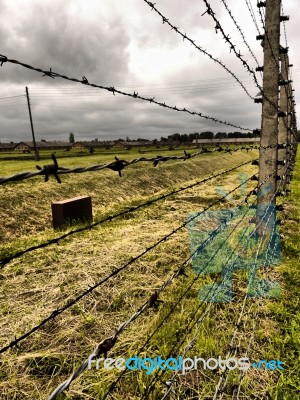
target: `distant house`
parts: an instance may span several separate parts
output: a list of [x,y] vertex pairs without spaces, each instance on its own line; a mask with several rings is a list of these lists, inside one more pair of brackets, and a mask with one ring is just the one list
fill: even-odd
[[[51,142],[41,141],[37,141],[36,144],[38,150],[64,150],[70,148],[72,144],[71,144],[67,142],[61,142],[55,141]],[[14,150],[20,152],[29,152],[34,151],[34,146],[32,141],[26,141],[22,142],[18,143],[20,144],[15,145]]]
[[13,151],[15,147],[18,144],[14,143],[0,143],[0,152],[8,152]]
[[81,141],[73,144],[72,143],[71,149],[89,149],[94,148],[92,149],[99,148],[108,148],[112,147],[113,143],[108,142],[104,142],[90,141],[92,142],[86,141]]
[[116,148],[125,148],[129,149],[133,147],[135,148],[147,146],[147,142],[130,141],[118,141],[114,143],[113,147]]

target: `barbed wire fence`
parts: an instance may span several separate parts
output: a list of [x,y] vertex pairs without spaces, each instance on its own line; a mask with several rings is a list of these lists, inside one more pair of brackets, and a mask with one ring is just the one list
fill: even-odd
[[[288,19],[281,15],[276,22],[280,31],[280,22],[284,23],[285,47],[280,50],[279,40],[275,42],[267,27],[270,16],[268,10],[272,1],[257,2],[264,35],[261,35],[252,5],[250,0],[245,1],[254,24],[263,43],[264,52],[268,51],[277,75],[272,78],[266,76],[265,66],[260,67],[257,58],[249,45],[245,35],[225,0],[221,0],[235,26],[238,30],[252,58],[258,66],[255,71],[263,74],[263,85],[259,84],[256,74],[224,29],[208,1],[203,0],[207,8],[203,16],[207,14],[214,20],[216,33],[220,32],[224,40],[252,77],[262,96],[261,101],[252,96],[243,82],[222,62],[197,44],[164,16],[151,1],[142,0],[162,18],[162,22],[167,25],[185,40],[227,72],[239,84],[250,99],[263,103],[263,107],[271,107],[273,123],[276,133],[276,137],[269,138],[269,129],[264,122],[264,111],[261,129],[260,158],[254,162],[248,161],[185,186],[171,190],[164,194],[115,214],[107,216],[96,222],[71,231],[55,238],[12,254],[5,254],[0,260],[0,268],[29,252],[56,244],[71,235],[78,234],[102,224],[136,211],[166,198],[210,181],[251,163],[259,166],[259,173],[247,179],[239,185],[167,234],[162,237],[139,254],[128,261],[60,307],[55,309],[45,318],[26,332],[16,337],[0,349],[0,353],[19,348],[21,343],[49,322],[53,320],[114,277],[187,226],[191,221],[220,203],[229,195],[251,180],[258,180],[257,186],[251,190],[240,204],[248,205],[243,217],[232,229],[203,267],[203,271],[207,268],[229,238],[236,230],[246,216],[250,208],[247,200],[253,195],[255,199],[253,203],[259,205],[262,200],[266,200],[265,189],[272,182],[273,186],[267,198],[269,207],[276,206],[276,200],[279,195],[285,195],[292,176],[297,148],[297,131],[295,105],[290,77],[290,64],[287,56],[288,46],[285,23]],[[51,393],[49,400],[53,400],[70,387],[71,383],[87,369],[89,361],[101,355],[106,356],[114,347],[120,336],[127,328],[150,308],[156,308],[161,301],[161,296],[177,278],[186,278],[193,257],[214,241],[227,224],[228,220],[222,220],[218,227],[211,232],[205,241],[199,244],[194,252],[182,262],[125,322],[121,323],[112,335],[103,339],[82,363],[76,368],[74,372]],[[149,162],[156,166],[160,163],[172,160],[178,161],[186,161],[207,152],[222,152],[231,154],[238,150],[250,150],[256,148],[250,146],[235,148],[226,147],[219,145],[212,149],[203,148],[192,154],[186,152],[181,156],[168,156],[142,157],[127,161],[116,158],[115,161],[105,164],[68,169],[60,166],[53,154],[53,164],[42,167],[37,166],[38,172],[22,172],[9,177],[0,177],[0,185],[44,175],[46,182],[51,175],[61,184],[60,175],[82,173],[110,169],[122,176],[122,171],[129,166],[142,162]],[[114,95],[118,94],[154,104],[174,111],[186,113],[248,132],[253,130],[219,118],[192,111],[184,107],[172,106],[138,94],[138,92],[129,93],[111,87],[90,83],[86,77],[79,79],[43,69],[0,55],[0,65],[11,63],[41,73],[47,77],[67,80],[110,92]],[[169,352],[168,357],[183,348],[183,356],[194,347],[202,325],[213,306],[213,302],[208,299],[218,294],[219,287],[212,285],[211,289],[197,308],[194,317],[189,320]],[[138,356],[146,349],[150,341],[159,331],[165,323],[171,323],[169,319],[200,278],[199,273],[189,284],[165,316],[139,349]],[[142,394],[142,400],[149,398],[158,384],[165,384],[166,391],[162,399],[166,399],[173,392],[180,369],[168,381],[160,380],[165,371],[156,371]],[[254,269],[266,233],[265,216],[269,208],[264,208],[264,215],[257,213],[256,228],[247,238],[248,242],[254,232],[259,234],[260,242],[253,265]],[[235,356],[238,348],[233,346],[241,325],[242,317],[246,315],[248,320],[251,308],[246,313],[246,305],[248,297],[246,293],[242,300],[242,305],[229,346]],[[109,397],[122,378],[129,371],[124,370],[109,387],[102,399]],[[220,377],[215,390],[214,399],[225,387],[228,377],[225,373]],[[253,328],[246,354],[249,354],[251,344],[254,340],[255,326],[259,312],[255,312],[252,319]],[[233,251],[226,261],[226,274],[230,274],[234,265]],[[271,155],[275,161],[271,167],[265,168],[265,161]],[[278,107],[278,89],[284,86],[279,98],[287,97]],[[241,373],[236,393],[238,399],[243,378]],[[273,79],[273,93],[268,90],[267,79]],[[272,7],[278,7],[280,16],[280,0],[274,0]],[[184,344],[194,329],[192,337],[184,347]],[[284,54],[279,63],[278,53]],[[224,376],[226,382],[221,386]],[[277,96],[272,95],[276,89]],[[261,12],[266,7],[266,13]]]

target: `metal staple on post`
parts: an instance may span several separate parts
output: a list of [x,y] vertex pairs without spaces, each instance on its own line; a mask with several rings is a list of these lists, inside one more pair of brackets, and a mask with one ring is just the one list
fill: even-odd
[[[288,54],[280,54],[281,68],[281,77],[282,81],[280,87],[280,109],[285,115],[279,118],[278,137],[278,144],[281,145],[285,143],[289,143],[288,132],[288,114],[289,110],[288,97],[288,87],[289,83],[288,78],[288,71],[289,59]],[[284,191],[286,187],[286,177],[284,173],[284,166],[287,161],[287,147],[279,147],[278,150],[278,176],[280,180],[278,184],[278,189],[282,189]]]

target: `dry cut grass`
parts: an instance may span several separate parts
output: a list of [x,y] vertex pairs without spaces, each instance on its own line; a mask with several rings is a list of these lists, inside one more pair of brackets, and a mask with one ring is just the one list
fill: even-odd
[[[216,185],[228,191],[240,183],[236,172],[166,199],[148,207],[64,240],[60,244],[32,252],[9,263],[1,273],[0,318],[0,347],[33,327],[55,310],[125,263],[185,221],[188,213],[199,211],[219,197]],[[101,340],[111,335],[119,325],[134,313],[179,265],[190,255],[188,232],[183,229],[97,289],[21,343],[19,347],[8,351],[2,356],[0,391],[2,400],[44,399],[82,362]],[[254,158],[255,152],[247,154],[236,153],[230,157],[219,153],[184,162],[172,162],[160,165],[155,169],[145,165],[138,165],[125,169],[122,180],[111,171],[78,175],[63,176],[63,185],[50,181],[46,184],[37,179],[1,187],[0,206],[2,255],[58,235],[51,228],[50,202],[84,194],[92,195],[95,218],[115,212],[164,192],[173,187],[179,187],[215,172]],[[167,315],[172,306],[192,281],[195,275],[189,267],[187,277],[179,277],[161,297],[163,301],[158,308],[150,309],[124,332],[109,355],[113,357],[128,357],[136,354],[146,339]],[[201,277],[199,283],[192,288],[149,342],[141,354],[151,357],[167,354],[174,345],[178,355],[185,346],[176,347],[189,331],[187,326],[199,311],[197,292],[200,284],[212,282],[210,277]],[[242,303],[238,300],[233,303],[212,305],[201,327],[194,350],[198,354],[204,356],[226,355],[236,319]],[[106,390],[117,376],[117,371],[105,371],[88,370],[70,386],[70,390],[60,399],[102,399]],[[184,399],[202,398],[212,394],[219,374],[199,372],[180,378],[179,392]],[[123,377],[111,398],[118,399],[139,399],[152,377],[143,372],[131,372]],[[246,350],[252,330],[250,322],[256,307],[249,304],[248,318],[243,320],[245,329],[239,337],[241,355]],[[274,328],[268,316],[268,311],[262,304],[260,310],[267,322],[263,329],[271,333]],[[160,381],[149,398],[158,399],[165,389]],[[224,201],[222,207],[233,207],[241,195],[237,192],[230,201]],[[237,377],[230,376],[226,396],[233,390]],[[246,166],[237,171],[251,174],[257,171],[254,166]],[[266,392],[263,385],[261,389],[253,388],[253,399]],[[258,378],[249,376],[244,386],[251,389],[251,379]]]

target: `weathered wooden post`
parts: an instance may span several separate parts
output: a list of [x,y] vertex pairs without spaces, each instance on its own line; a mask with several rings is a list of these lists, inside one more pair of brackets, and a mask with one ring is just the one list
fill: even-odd
[[[263,81],[263,94],[261,136],[261,143],[259,159],[259,185],[257,199],[257,234],[264,235],[266,228],[263,222],[266,217],[266,209],[276,203],[277,171],[277,156],[278,134],[278,101],[279,73],[279,59],[280,29],[280,14],[281,0],[266,0],[266,2],[262,2],[262,6],[266,5],[265,22],[265,31],[263,44],[264,52]],[[272,218],[268,218],[268,226],[274,226],[274,222]]]

